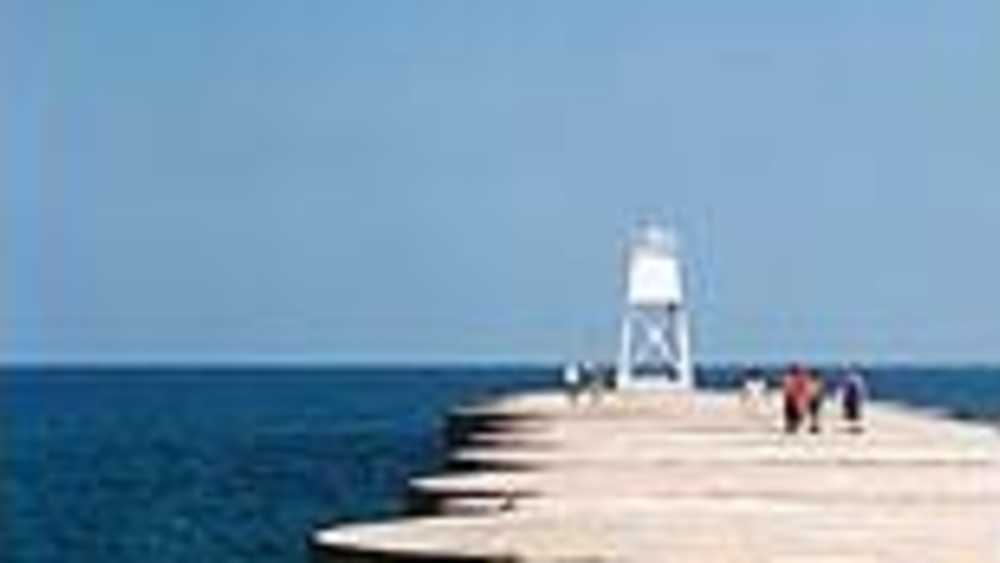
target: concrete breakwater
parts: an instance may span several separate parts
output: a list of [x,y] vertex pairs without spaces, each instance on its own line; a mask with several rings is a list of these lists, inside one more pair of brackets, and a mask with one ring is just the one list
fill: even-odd
[[557,392],[516,395],[450,412],[446,431],[451,448],[446,472],[411,481],[408,514],[394,520],[340,526],[315,532],[311,539],[315,560],[339,562],[440,561],[495,561],[848,562],[1000,562],[1000,436],[993,429],[931,413],[882,403],[869,409],[865,434],[848,434],[830,411],[821,434],[786,435],[780,431],[776,405],[745,405],[732,393],[646,392],[606,394],[599,402],[574,405]]

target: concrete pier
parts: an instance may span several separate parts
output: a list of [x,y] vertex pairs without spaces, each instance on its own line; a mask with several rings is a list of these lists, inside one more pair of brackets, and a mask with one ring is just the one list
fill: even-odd
[[450,414],[449,439],[454,445],[447,473],[415,479],[410,485],[411,515],[386,522],[342,526],[316,532],[312,539],[316,561],[527,561],[819,563],[823,562],[1000,563],[1000,437],[995,428],[947,419],[938,413],[882,404],[869,407],[865,434],[846,433],[830,403],[822,433],[788,436],[780,431],[777,403],[752,409],[734,395],[717,393],[645,392],[609,394],[593,405],[584,396],[575,407],[560,393],[540,393],[510,397]]

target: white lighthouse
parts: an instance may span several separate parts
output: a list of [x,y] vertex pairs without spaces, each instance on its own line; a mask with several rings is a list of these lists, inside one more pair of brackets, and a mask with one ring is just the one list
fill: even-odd
[[626,296],[621,329],[621,340],[615,380],[616,386],[621,389],[644,388],[691,389],[694,385],[693,367],[691,358],[688,311],[684,299],[682,272],[675,233],[652,225],[647,225],[637,231],[630,242],[627,255],[625,289]]

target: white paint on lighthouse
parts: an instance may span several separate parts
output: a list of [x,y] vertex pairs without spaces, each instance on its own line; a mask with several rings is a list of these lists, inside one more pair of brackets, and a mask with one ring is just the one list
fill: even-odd
[[653,225],[647,225],[637,231],[630,242],[627,255],[625,301],[621,330],[621,340],[615,380],[616,386],[623,389],[644,387],[689,389],[694,387],[693,367],[691,357],[688,313],[684,293],[682,271],[675,233]]

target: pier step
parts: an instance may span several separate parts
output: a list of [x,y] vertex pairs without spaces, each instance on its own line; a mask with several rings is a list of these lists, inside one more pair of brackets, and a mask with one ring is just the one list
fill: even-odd
[[463,470],[415,479],[410,484],[411,513],[422,515],[379,523],[347,525],[315,533],[312,550],[318,561],[360,561],[693,562],[775,563],[779,562],[1000,563],[1000,436],[992,429],[890,404],[869,408],[868,431],[861,435],[843,433],[833,418],[826,420],[824,434],[788,436],[780,432],[774,408],[749,412],[734,396],[715,394],[611,394],[598,405],[571,408],[561,395],[543,393],[510,398],[458,414],[486,422],[466,425],[450,457],[450,467]]

